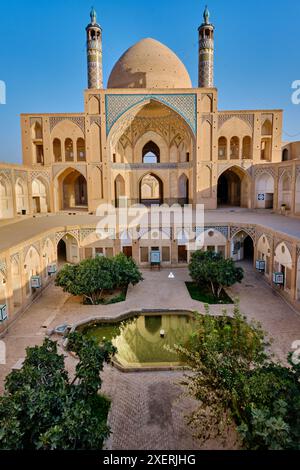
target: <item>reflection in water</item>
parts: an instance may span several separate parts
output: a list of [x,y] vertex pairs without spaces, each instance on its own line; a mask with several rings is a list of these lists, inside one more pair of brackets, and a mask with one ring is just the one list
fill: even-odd
[[[117,324],[106,324],[89,326],[85,328],[84,333],[90,336],[96,337],[100,342],[104,338],[112,340],[118,351],[116,355],[116,359],[121,365],[135,367],[162,365],[180,365],[180,359],[176,353],[167,349],[167,347],[173,348],[175,344],[182,344],[187,338],[192,331],[193,320],[189,315],[167,314],[164,315],[144,315],[138,316]],[[160,334],[163,329],[166,335],[162,338]]]

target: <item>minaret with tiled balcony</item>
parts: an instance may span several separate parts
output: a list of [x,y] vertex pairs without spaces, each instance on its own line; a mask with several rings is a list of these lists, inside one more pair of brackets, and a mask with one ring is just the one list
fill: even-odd
[[102,58],[102,29],[97,22],[97,16],[96,12],[93,7],[90,14],[91,19],[91,23],[87,26],[86,30],[87,34],[87,51],[88,73],[88,89],[99,89],[103,88],[103,81]]
[[204,21],[198,30],[199,32],[199,71],[198,86],[201,87],[210,88],[214,87],[214,26],[210,22],[210,15],[207,5],[206,7],[203,16]]

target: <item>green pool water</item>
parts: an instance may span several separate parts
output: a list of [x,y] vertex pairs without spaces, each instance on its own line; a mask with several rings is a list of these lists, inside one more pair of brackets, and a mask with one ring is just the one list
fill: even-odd
[[[122,322],[116,323],[107,323],[88,325],[80,330],[85,334],[97,338],[100,344],[104,338],[112,341],[118,351],[114,359],[122,366],[126,368],[159,367],[168,367],[184,365],[180,360],[180,357],[173,351],[169,351],[167,347],[173,348],[174,344],[183,344],[192,331],[194,321],[191,315],[185,314],[144,314],[136,315]],[[161,337],[162,329],[166,335]]]

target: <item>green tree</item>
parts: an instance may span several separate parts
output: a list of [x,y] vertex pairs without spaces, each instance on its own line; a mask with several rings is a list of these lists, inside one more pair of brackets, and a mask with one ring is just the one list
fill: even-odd
[[64,356],[57,354],[57,344],[48,339],[39,347],[27,348],[26,357],[22,370],[10,373],[6,380],[4,397],[0,397],[0,449],[16,450],[25,449],[101,449],[105,438],[109,435],[109,428],[107,424],[107,416],[110,405],[107,398],[98,394],[101,384],[100,372],[102,371],[104,362],[108,362],[115,350],[111,344],[107,342],[99,347],[95,340],[85,338],[78,334],[73,334],[70,338],[70,344],[78,356],[79,361],[76,367],[76,375],[71,384],[64,366]]
[[143,280],[142,275],[137,266],[133,258],[128,258],[122,253],[121,253],[114,258],[113,257],[114,266],[114,270],[117,280],[118,287],[126,287],[131,284],[134,285],[138,284],[139,282]]
[[239,306],[236,304],[233,317],[229,317],[226,313],[217,318],[209,314],[208,307],[205,315],[196,314],[195,328],[187,342],[174,348],[195,373],[186,377],[185,383],[191,395],[199,401],[199,408],[190,416],[189,423],[196,431],[196,435],[203,441],[216,436],[225,435],[228,425],[235,426],[244,447],[248,449],[300,449],[300,397],[299,366],[294,365],[290,359],[290,367],[286,367],[273,361],[273,357],[266,353],[270,344],[266,341],[265,334],[258,323],[250,322],[240,313]]
[[76,296],[82,296],[84,301],[94,305],[100,303],[105,292],[126,287],[130,284],[135,284],[142,280],[141,274],[133,259],[128,259],[122,254],[113,258],[99,257],[92,259],[87,259],[76,265],[65,265],[56,277],[56,285],[62,287],[64,291]]
[[244,276],[242,267],[237,267],[232,259],[224,259],[222,255],[218,253],[207,251],[197,251],[192,255],[189,267],[190,277],[197,283],[200,288],[208,285],[212,293],[216,298],[220,298],[221,293],[224,288],[229,287],[238,282],[240,283]]

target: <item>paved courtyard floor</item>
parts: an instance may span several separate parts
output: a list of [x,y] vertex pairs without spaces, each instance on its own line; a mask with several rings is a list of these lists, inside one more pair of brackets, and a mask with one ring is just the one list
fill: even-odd
[[[182,372],[153,372],[123,373],[107,365],[103,373],[103,390],[113,399],[110,419],[112,435],[107,444],[108,449],[192,449],[199,448],[199,443],[194,439],[184,417],[196,406],[195,402],[184,395],[184,389],[179,383],[183,376]],[[89,317],[117,317],[120,313],[137,309],[191,309],[203,312],[203,305],[189,297],[184,281],[188,280],[188,271],[183,268],[174,270],[175,280],[168,280],[169,271],[143,271],[144,281],[134,288],[130,288],[125,302],[106,306],[82,306],[77,299],[71,298],[52,284],[41,296],[14,324],[4,338],[7,349],[7,365],[0,365],[0,392],[3,392],[4,378],[19,359],[25,357],[25,347],[41,344],[48,330],[62,323],[73,323]],[[246,316],[260,321],[267,332],[274,340],[272,348],[277,357],[284,360],[291,349],[292,342],[300,339],[300,316],[276,293],[264,282],[260,275],[254,271],[250,265],[244,264],[246,275],[242,284],[234,287],[230,292],[232,296],[239,296],[242,310]],[[206,448],[223,448],[221,441],[206,443]],[[67,369],[72,373],[74,366],[74,359],[66,357]],[[221,306],[212,306],[211,313],[221,313]],[[233,448],[233,441],[227,441],[225,448]]]

